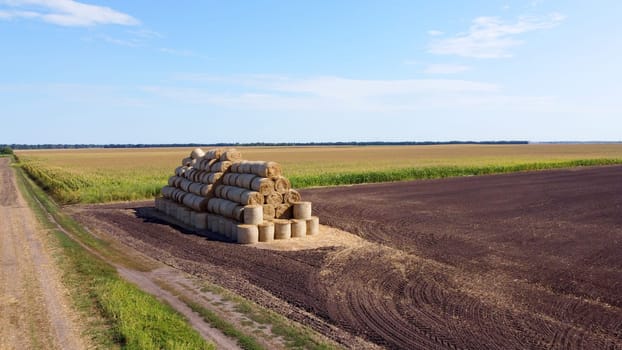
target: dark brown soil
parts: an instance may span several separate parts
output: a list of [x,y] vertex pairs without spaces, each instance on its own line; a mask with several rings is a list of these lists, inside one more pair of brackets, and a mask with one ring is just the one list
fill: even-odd
[[271,251],[221,242],[186,233],[153,218],[153,211],[144,204],[92,206],[76,211],[75,216],[97,232],[109,234],[153,257],[194,274],[209,278],[283,314],[314,327],[348,346],[361,347],[347,336],[355,335],[387,348],[416,349],[622,349],[622,166],[613,166],[502,175],[302,190],[303,198],[314,203],[314,210],[323,223],[357,234],[367,240],[365,244],[298,251]]

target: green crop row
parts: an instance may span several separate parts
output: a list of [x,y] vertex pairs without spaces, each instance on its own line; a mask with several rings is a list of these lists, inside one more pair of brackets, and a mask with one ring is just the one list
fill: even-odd
[[[149,199],[159,195],[161,187],[165,185],[170,174],[159,169],[142,169],[112,170],[72,171],[66,168],[49,166],[40,161],[22,160],[22,167],[27,174],[58,201],[63,204],[78,203],[95,203],[119,201]],[[289,176],[293,187],[298,189],[311,187],[344,185],[452,177],[493,174],[583,166],[622,164],[622,159],[614,158],[597,158],[572,160],[531,162],[527,163],[485,164],[452,166],[400,167],[369,171],[360,170],[333,172],[329,171],[325,172],[308,170],[302,172],[298,171]]]
[[294,188],[303,188],[323,186],[331,186],[399,181],[442,178],[451,177],[496,174],[525,171],[530,171],[572,167],[622,164],[622,159],[586,159],[555,162],[540,162],[520,164],[504,165],[460,166],[439,166],[415,168],[390,169],[379,171],[366,171],[335,173],[324,173],[308,175],[296,175],[289,177]]
[[43,162],[22,161],[21,166],[31,179],[62,204],[85,203],[95,203],[146,199],[153,198],[159,194],[162,187],[169,177],[165,174],[138,173],[140,172],[121,174],[104,174],[95,172],[89,173],[81,173],[73,172],[63,168],[46,166]]

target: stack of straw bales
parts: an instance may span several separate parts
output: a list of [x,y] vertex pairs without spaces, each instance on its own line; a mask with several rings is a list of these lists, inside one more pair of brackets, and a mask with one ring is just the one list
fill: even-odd
[[247,244],[314,235],[319,232],[319,219],[312,215],[312,203],[302,201],[300,193],[292,188],[289,180],[283,176],[281,167],[277,162],[243,160],[240,152],[235,149],[212,149],[205,152],[197,147],[175,170],[175,175],[169,178],[168,185],[163,187],[161,191],[162,197],[156,199],[156,208],[163,213],[199,230],[207,230],[221,234],[238,243]]

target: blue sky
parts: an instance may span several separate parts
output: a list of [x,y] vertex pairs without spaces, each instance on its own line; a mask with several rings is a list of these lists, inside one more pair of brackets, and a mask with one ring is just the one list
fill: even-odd
[[338,1],[139,1],[0,0],[0,143],[176,143],[255,142],[481,140],[622,140],[622,46],[621,1]]

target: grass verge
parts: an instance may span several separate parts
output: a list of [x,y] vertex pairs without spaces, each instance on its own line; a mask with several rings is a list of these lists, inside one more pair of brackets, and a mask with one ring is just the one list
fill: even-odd
[[75,306],[86,321],[90,339],[98,348],[147,349],[215,349],[213,345],[206,342],[195,330],[190,327],[184,318],[170,307],[122,279],[117,273],[114,267],[92,254],[58,228],[47,214],[51,215],[58,224],[65,230],[76,236],[88,246],[103,249],[106,243],[91,236],[72,219],[61,212],[57,205],[38,187],[24,175],[20,168],[16,167],[18,185],[24,197],[43,226],[51,233],[52,242],[60,248],[60,252],[57,256],[63,273],[63,281],[69,290]]
[[264,348],[252,337],[245,334],[236,328],[231,324],[222,319],[214,312],[187,298],[180,296],[179,298],[195,312],[199,314],[204,320],[227,336],[236,339],[238,344],[242,349],[249,350],[263,350]]
[[584,159],[558,162],[540,162],[509,165],[463,166],[440,166],[417,168],[411,168],[391,169],[379,171],[370,171],[335,173],[323,173],[311,175],[296,175],[289,177],[293,187],[300,188],[358,184],[427,179],[494,174],[564,168],[583,166],[615,165],[622,164],[622,159]]
[[319,339],[313,331],[301,325],[294,324],[286,318],[272,311],[262,307],[223,288],[206,282],[202,291],[208,291],[222,296],[224,300],[230,301],[235,304],[235,310],[246,316],[250,319],[260,324],[270,325],[272,334],[284,338],[286,348],[291,349],[298,349],[321,350],[340,349],[336,345],[331,344],[323,339]]

